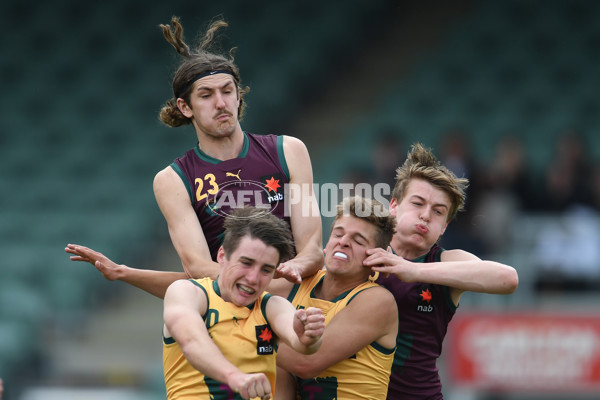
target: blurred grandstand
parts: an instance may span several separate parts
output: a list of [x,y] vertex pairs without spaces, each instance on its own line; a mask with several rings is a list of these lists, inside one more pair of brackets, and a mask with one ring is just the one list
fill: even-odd
[[[251,86],[243,129],[256,133],[289,134],[303,139],[311,152],[316,183],[392,181],[388,173],[383,178],[377,165],[400,165],[411,142],[420,141],[433,148],[444,161],[472,179],[468,208],[444,238],[444,246],[458,246],[517,267],[521,286],[512,297],[464,295],[459,313],[531,311],[577,312],[596,319],[600,277],[600,133],[599,61],[600,49],[600,3],[589,1],[458,1],[402,2],[389,0],[297,1],[166,2],[129,0],[84,3],[70,0],[31,3],[9,0],[0,3],[0,19],[5,33],[0,40],[0,97],[2,116],[0,130],[0,377],[4,378],[5,400],[124,398],[146,400],[164,398],[160,353],[161,301],[122,284],[106,282],[91,265],[71,263],[63,249],[68,242],[86,244],[121,262],[147,268],[180,268],[152,192],[153,175],[196,143],[192,128],[172,130],[161,125],[156,117],[162,103],[171,96],[170,78],[177,59],[156,25],[180,15],[189,40],[213,17],[220,15],[231,24],[223,38],[223,48],[239,47],[235,55],[245,84]],[[598,398],[595,389],[573,393],[466,387],[447,373],[448,355],[441,362],[448,399],[477,399]],[[399,149],[389,159],[382,156],[385,148]],[[600,359],[600,338],[593,350]]]

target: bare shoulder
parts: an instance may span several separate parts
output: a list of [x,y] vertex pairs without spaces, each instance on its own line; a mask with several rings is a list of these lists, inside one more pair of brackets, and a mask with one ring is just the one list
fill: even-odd
[[171,185],[177,182],[178,176],[171,166],[167,166],[156,174],[153,182],[155,191],[157,187],[161,187],[167,185]]
[[277,295],[271,294],[268,299],[267,304],[267,312],[268,312],[274,308],[272,307],[277,307],[277,310],[280,310],[280,307],[286,307],[291,306],[291,304],[288,300],[281,296]]
[[206,310],[207,296],[205,290],[195,283],[188,279],[180,279],[169,285],[164,298],[164,303],[165,307],[172,306],[178,306],[183,305],[187,308],[188,307],[204,312]]
[[193,283],[188,279],[179,279],[170,284],[167,290],[167,294],[175,294],[192,293],[197,290],[201,290],[197,285]]
[[398,308],[394,296],[385,288],[381,286],[375,286],[362,291],[355,296],[346,308],[347,316],[351,321],[355,322],[359,321],[363,329],[377,333],[376,341],[383,346],[390,348],[394,345],[396,339],[398,319]]
[[283,148],[284,156],[290,172],[290,179],[292,183],[312,183],[312,169],[310,157],[307,147],[300,139],[290,136],[283,136]]
[[354,299],[351,300],[350,304],[354,303],[359,304],[366,309],[371,310],[389,309],[390,308],[396,309],[397,307],[395,299],[391,292],[387,289],[378,285],[362,291],[355,295]]
[[303,141],[298,138],[292,136],[284,135],[283,136],[283,142],[284,150],[306,150],[306,146]]
[[283,145],[284,155],[287,163],[292,165],[301,166],[306,166],[306,161],[310,162],[310,159],[307,147],[301,140],[295,137],[289,136],[283,136]]
[[159,206],[163,201],[183,201],[186,203],[190,203],[190,196],[182,179],[172,167],[168,166],[156,174],[153,183],[153,188],[155,196],[159,202]]

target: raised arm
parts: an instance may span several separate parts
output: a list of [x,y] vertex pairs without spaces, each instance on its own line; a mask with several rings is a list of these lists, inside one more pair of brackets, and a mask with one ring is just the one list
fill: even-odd
[[164,337],[172,337],[176,340],[189,363],[204,374],[220,382],[226,383],[233,390],[241,394],[244,399],[257,397],[270,398],[271,389],[270,383],[263,373],[245,374],[225,358],[220,350],[210,337],[202,317],[207,308],[207,299],[205,293],[198,287],[189,281],[181,280],[173,283],[167,290],[164,300]]
[[448,250],[441,253],[441,262],[427,263],[414,263],[382,249],[369,249],[364,264],[381,273],[392,273],[404,282],[420,282],[444,285],[451,288],[451,297],[457,305],[461,295],[465,291],[495,294],[512,294],[518,286],[518,275],[515,269],[507,265],[494,261],[482,260],[470,253],[462,250]]
[[332,319],[326,327],[322,339],[322,345],[316,353],[309,355],[300,354],[284,345],[280,345],[277,357],[278,366],[304,379],[316,376],[329,367],[353,355],[363,348],[374,342],[388,348],[395,348],[398,324],[396,303],[391,293],[382,287],[374,287],[361,292],[340,312]]
[[157,174],[154,180],[154,192],[159,207],[167,223],[170,236],[175,249],[181,259],[184,270],[189,277],[197,278],[208,277],[215,279],[219,271],[219,265],[211,259],[209,248],[197,216],[193,208],[187,191],[179,175],[169,166]]
[[321,344],[321,339],[325,326],[324,322],[325,318],[320,309],[311,307],[305,310],[295,310],[292,304],[284,298],[277,296],[273,296],[268,300],[266,311],[268,319],[274,331],[282,341],[296,351],[305,354],[311,354],[317,351]]
[[[210,252],[199,222],[190,202],[188,194],[182,181],[171,167],[167,167],[156,175],[154,182],[154,190],[157,202],[167,222],[172,242],[183,264],[183,272],[153,270],[132,268],[122,264],[113,263],[101,254],[82,246],[76,247],[67,247],[66,252],[73,254],[70,260],[90,262],[109,280],[119,280],[132,285],[162,299],[167,289],[174,281],[191,277],[196,278],[207,277],[216,278],[219,270],[218,264],[211,259]],[[98,257],[104,257],[104,262]]]
[[297,252],[296,257],[280,265],[277,270],[277,275],[294,282],[301,283],[301,278],[312,275],[322,267],[324,262],[322,238],[322,223],[317,201],[313,191],[313,177],[311,161],[306,147],[303,142],[296,138],[284,135],[283,140],[284,154],[289,171],[291,188],[290,195],[290,218],[292,231]]

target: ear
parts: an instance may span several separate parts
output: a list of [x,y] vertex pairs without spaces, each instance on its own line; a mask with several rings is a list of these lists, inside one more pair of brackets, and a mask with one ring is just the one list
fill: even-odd
[[395,217],[397,216],[397,212],[398,202],[396,198],[392,198],[389,204],[389,211],[391,216]]
[[[240,105],[241,105],[243,100],[242,99],[242,94],[240,93],[240,89],[238,86],[237,91],[237,99],[236,110],[238,111],[238,115],[239,113]],[[239,115],[238,116],[239,119]]]
[[177,98],[177,106],[183,115],[188,118],[192,118],[193,114],[191,109],[187,103],[181,98]]
[[218,264],[223,265],[224,261],[226,257],[225,258],[225,253],[223,247],[221,246],[218,251],[217,256],[217,263],[220,263]]

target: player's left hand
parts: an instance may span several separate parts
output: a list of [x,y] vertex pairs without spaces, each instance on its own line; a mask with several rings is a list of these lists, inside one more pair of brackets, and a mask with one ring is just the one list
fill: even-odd
[[65,250],[67,253],[72,254],[69,258],[73,261],[80,261],[87,262],[95,266],[103,275],[108,280],[113,281],[119,279],[123,270],[126,266],[117,264],[101,253],[98,252],[84,246],[73,244],[68,244]]
[[380,248],[368,249],[366,251],[367,256],[363,262],[363,266],[370,267],[373,271],[381,273],[386,278],[389,274],[393,274],[403,281],[408,282],[415,282],[415,264],[393,253],[389,246],[387,251]]
[[317,342],[323,334],[325,327],[325,318],[320,308],[310,307],[306,309],[300,309],[295,311],[294,325],[294,329],[302,344],[309,346]]

